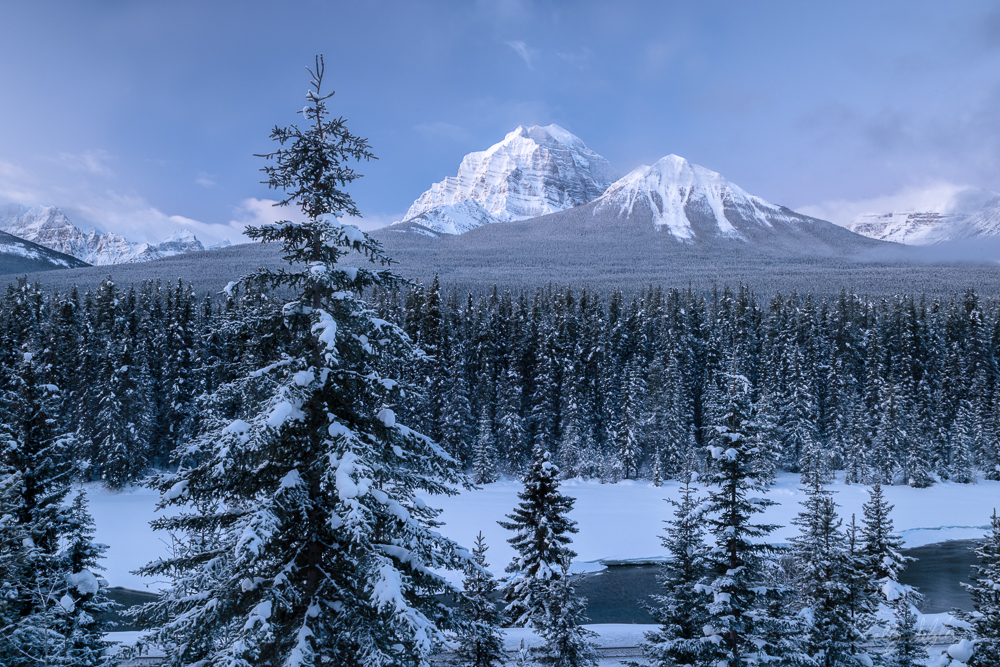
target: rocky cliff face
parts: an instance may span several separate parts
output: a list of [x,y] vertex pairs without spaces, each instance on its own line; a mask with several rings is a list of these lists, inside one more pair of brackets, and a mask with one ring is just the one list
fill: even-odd
[[598,198],[617,177],[607,160],[588,148],[578,137],[555,125],[546,126],[519,127],[486,151],[470,153],[463,160],[456,175],[433,185],[415,201],[401,222],[418,224],[423,230],[408,226],[416,231],[440,234],[460,234],[486,224],[524,220],[578,206]]
[[995,197],[976,210],[953,212],[948,210],[950,206],[943,204],[930,211],[911,211],[863,214],[855,218],[847,228],[859,234],[880,240],[891,241],[908,245],[932,245],[949,242],[1000,236],[1000,197]]

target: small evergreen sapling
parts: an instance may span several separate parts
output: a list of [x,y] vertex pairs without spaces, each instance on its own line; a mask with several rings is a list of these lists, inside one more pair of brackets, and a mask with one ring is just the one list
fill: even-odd
[[464,581],[464,594],[463,609],[469,624],[460,632],[458,653],[467,667],[491,667],[504,664],[507,657],[503,645],[503,633],[500,627],[500,616],[492,597],[497,588],[494,578],[486,569],[488,565],[485,559],[487,548],[481,531],[477,536],[472,553],[475,566],[470,566]]

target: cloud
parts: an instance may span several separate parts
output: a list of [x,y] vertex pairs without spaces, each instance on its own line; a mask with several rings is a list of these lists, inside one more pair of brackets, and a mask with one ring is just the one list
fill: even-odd
[[207,188],[211,188],[216,186],[215,180],[212,180],[211,175],[201,172],[199,172],[197,177],[194,181],[194,183],[203,187]]
[[444,122],[437,122],[433,123],[419,124],[414,127],[420,133],[433,138],[443,138],[455,141],[469,141],[472,137],[470,132],[459,126]]
[[80,216],[87,220],[98,222],[104,229],[121,235],[133,242],[158,243],[175,232],[185,230],[190,231],[207,246],[227,239],[234,243],[246,242],[243,232],[244,225],[232,222],[228,224],[208,223],[180,215],[164,213],[140,196],[122,194],[109,190],[65,208],[70,217]]
[[59,153],[55,159],[56,162],[73,171],[106,177],[112,177],[114,173],[107,164],[113,157],[106,151],[98,149],[81,153]]
[[11,162],[0,160],[0,202],[4,202],[26,205],[32,205],[39,202],[34,201],[34,185],[32,176],[21,167]]
[[363,231],[369,231],[387,226],[395,222],[401,221],[405,217],[405,212],[394,214],[366,214],[363,218],[347,217],[342,219],[343,222],[354,225]]
[[527,46],[526,42],[520,41],[506,41],[505,43],[513,49],[525,62],[529,69],[534,69],[533,62],[534,57],[537,55],[538,51]]
[[[243,229],[246,225],[257,226],[289,220],[297,220],[302,219],[297,207],[291,206],[281,207],[275,206],[277,200],[267,199],[249,198],[242,201],[236,208],[236,218],[228,223],[229,227]],[[368,231],[386,226],[403,219],[404,213],[397,214],[369,214],[359,218],[355,217],[345,217],[341,220],[347,224],[352,224],[364,231]]]
[[799,213],[829,221],[845,227],[861,214],[915,211],[931,211],[950,214],[955,213],[970,213],[984,206],[996,193],[977,188],[945,182],[937,182],[919,186],[909,186],[892,194],[858,200],[835,200],[797,208]]

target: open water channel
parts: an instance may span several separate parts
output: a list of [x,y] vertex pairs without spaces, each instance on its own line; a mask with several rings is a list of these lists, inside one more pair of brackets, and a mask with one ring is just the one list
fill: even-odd
[[[924,596],[920,609],[925,613],[945,612],[954,608],[971,609],[971,598],[960,584],[968,581],[971,565],[977,561],[973,552],[974,541],[951,541],[942,543],[904,550],[902,554],[918,559],[909,563],[901,578],[903,583],[917,587]],[[578,582],[577,593],[587,599],[586,613],[589,623],[654,623],[642,604],[649,601],[649,596],[661,591],[656,579],[660,566],[647,565],[614,565],[592,574],[583,575]],[[110,597],[127,607],[157,599],[153,594],[122,589],[110,589]],[[126,618],[118,618],[121,625],[118,629],[135,629]]]
[[[903,550],[902,554],[918,559],[909,563],[901,578],[902,583],[917,587],[925,599],[918,607],[925,613],[947,612],[954,608],[971,610],[971,598],[960,582],[969,582],[970,567],[977,561],[971,549],[975,541],[951,541],[938,544]],[[649,600],[648,596],[661,591],[656,579],[659,569],[658,565],[613,565],[593,574],[583,575],[578,584],[577,593],[587,599],[588,623],[651,623],[655,622],[641,605]]]

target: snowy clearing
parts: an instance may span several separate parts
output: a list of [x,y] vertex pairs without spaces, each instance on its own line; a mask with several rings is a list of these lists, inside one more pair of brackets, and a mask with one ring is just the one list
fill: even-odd
[[[573,570],[578,572],[602,569],[602,560],[641,560],[662,558],[666,553],[660,543],[664,520],[670,518],[672,510],[664,498],[678,499],[680,484],[671,481],[658,488],[645,481],[627,481],[611,484],[576,479],[563,482],[562,491],[577,499],[570,517],[578,522],[579,533],[574,536],[573,548],[578,554]],[[981,538],[994,507],[1000,506],[1000,482],[983,481],[975,485],[941,483],[926,489],[897,486],[883,488],[886,500],[895,506],[892,516],[897,530],[909,548],[951,540]],[[104,564],[107,569],[105,577],[112,585],[142,590],[158,590],[166,583],[130,574],[137,568],[157,558],[168,555],[168,536],[152,531],[148,524],[156,515],[157,492],[142,487],[114,493],[92,483],[84,485],[96,524],[96,541],[110,546]],[[510,534],[495,523],[516,507],[520,481],[505,480],[449,498],[425,498],[430,505],[443,508],[441,532],[468,547],[481,530],[489,547],[487,560],[494,574],[500,575],[515,553],[506,542]],[[781,474],[768,496],[780,504],[768,509],[761,521],[783,525],[771,538],[776,542],[785,542],[798,531],[790,522],[800,510],[799,502],[804,498],[796,474]],[[868,500],[867,487],[837,483],[830,486],[846,523],[854,512],[861,519],[861,505]],[[450,578],[459,582],[460,577],[452,573]]]

